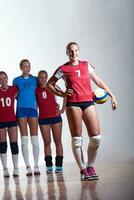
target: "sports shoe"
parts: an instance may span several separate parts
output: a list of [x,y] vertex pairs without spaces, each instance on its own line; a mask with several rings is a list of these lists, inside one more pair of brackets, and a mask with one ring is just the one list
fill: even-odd
[[37,166],[35,166],[34,169],[34,175],[40,175],[40,172]]
[[26,176],[32,176],[32,171],[30,166],[26,167]]
[[16,177],[20,176],[19,175],[19,169],[18,168],[14,168],[13,172],[13,176]]
[[3,176],[6,177],[10,177],[8,169],[9,168],[5,168],[3,171]]
[[87,170],[89,174],[93,179],[94,180],[98,180],[99,178],[95,171],[94,167],[90,166],[86,168],[88,169]]
[[81,170],[80,174],[81,172],[81,181],[87,181],[93,178],[89,175],[89,174],[86,168],[82,170]]
[[56,166],[55,173],[62,173],[63,171],[62,170],[62,166]]
[[52,166],[47,166],[46,172],[47,174],[51,174],[52,172]]

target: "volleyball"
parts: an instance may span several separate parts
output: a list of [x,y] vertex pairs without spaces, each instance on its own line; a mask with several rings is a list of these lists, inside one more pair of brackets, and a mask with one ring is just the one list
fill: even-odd
[[106,102],[108,98],[109,95],[108,92],[107,93],[104,89],[98,88],[94,90],[93,94],[93,98],[94,102],[98,104],[102,104]]

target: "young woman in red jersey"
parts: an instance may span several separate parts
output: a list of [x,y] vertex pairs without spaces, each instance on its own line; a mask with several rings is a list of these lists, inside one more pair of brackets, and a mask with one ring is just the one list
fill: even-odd
[[39,108],[39,124],[42,135],[43,140],[44,144],[44,148],[46,165],[47,169],[46,171],[47,173],[51,173],[52,171],[53,162],[52,161],[51,142],[51,136],[50,131],[52,131],[54,141],[56,148],[55,166],[56,166],[55,172],[57,173],[62,172],[63,154],[63,149],[61,140],[62,128],[62,119],[60,115],[61,112],[62,114],[62,111],[59,112],[59,106],[56,102],[55,96],[47,90],[46,85],[46,83],[48,76],[47,72],[43,70],[40,70],[38,74],[38,86],[36,89],[36,95]]
[[[115,110],[117,107],[117,103],[116,99],[110,90],[107,86],[99,77],[94,71],[94,67],[86,61],[79,61],[79,47],[77,43],[72,42],[67,45],[66,51],[68,58],[69,56],[69,61],[63,65],[58,68],[54,74],[49,80],[47,84],[47,88],[56,95],[63,97],[67,96],[66,112],[68,120],[70,130],[72,138],[72,147],[74,155],[81,172],[81,180],[94,180],[99,178],[95,171],[94,167],[93,167],[99,146],[101,141],[101,137],[99,123],[98,118],[95,107],[92,94],[92,90],[90,80],[91,80],[98,86],[106,90],[111,98],[112,109]],[[82,132],[82,119],[86,126],[89,137],[90,138],[87,153],[88,151],[88,162],[86,166],[83,159],[82,147],[83,143]],[[55,83],[61,78],[65,79],[67,91],[63,92],[57,91],[55,88]]]
[[3,173],[4,177],[9,177],[9,174],[7,164],[7,133],[8,133],[10,144],[12,155],[12,159],[14,168],[13,172],[13,176],[19,176],[18,163],[18,144],[17,139],[18,141],[17,125],[15,113],[14,108],[14,102],[15,98],[17,95],[18,91],[17,87],[13,86],[8,86],[8,78],[7,74],[3,71],[0,71],[0,156],[3,167]]

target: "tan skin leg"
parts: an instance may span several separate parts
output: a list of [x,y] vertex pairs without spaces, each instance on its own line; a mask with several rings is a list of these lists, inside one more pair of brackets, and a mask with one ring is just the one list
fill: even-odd
[[61,140],[62,128],[62,122],[54,124],[51,125],[51,126],[54,140],[56,148],[56,155],[61,156],[63,156],[63,148]]
[[18,120],[19,127],[21,135],[22,136],[28,136],[27,122],[27,118],[20,118],[16,119]]
[[30,135],[33,136],[38,135],[38,121],[37,117],[31,117],[33,118],[28,118],[28,120],[27,120],[29,125],[30,131]]
[[91,106],[90,106],[83,111],[83,120],[86,126],[88,133],[89,136],[92,137],[90,136],[95,136],[100,134],[100,129],[99,122],[95,106],[93,105]]
[[28,131],[27,122],[29,124],[30,132],[30,134],[31,136],[39,134],[38,133],[38,121],[36,117],[32,117],[34,118],[18,118],[18,122],[20,130],[21,136],[28,136]]
[[14,127],[12,127],[8,128],[8,133],[10,141],[11,142],[17,142],[18,140],[18,131],[16,126]]
[[50,125],[40,125],[40,128],[43,140],[44,144],[44,151],[45,155],[51,155],[51,145],[50,147],[51,143],[51,139],[50,130]]
[[[39,134],[38,133],[38,122],[37,118],[18,118],[19,130],[20,128],[21,137],[24,136],[28,136],[28,131],[27,122],[29,124],[30,132],[30,134],[31,136]],[[29,167],[28,165],[27,167]]]
[[68,121],[71,134],[72,138],[73,137],[77,136],[78,137],[82,136],[82,110],[80,108],[72,106],[68,106],[66,109],[66,112]]
[[6,134],[6,128],[2,128],[4,129],[0,129],[0,143],[5,142],[7,141]]

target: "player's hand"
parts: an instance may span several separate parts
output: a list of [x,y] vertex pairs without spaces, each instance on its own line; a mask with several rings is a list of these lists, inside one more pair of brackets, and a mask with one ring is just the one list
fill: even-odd
[[117,101],[115,97],[113,96],[111,99],[111,101],[112,109],[115,110],[117,109]]
[[60,111],[60,109],[56,111],[56,114],[59,115],[63,114],[65,110],[66,109],[61,109]]
[[71,96],[74,91],[71,89],[66,89],[66,90],[63,94],[63,98],[67,96]]

